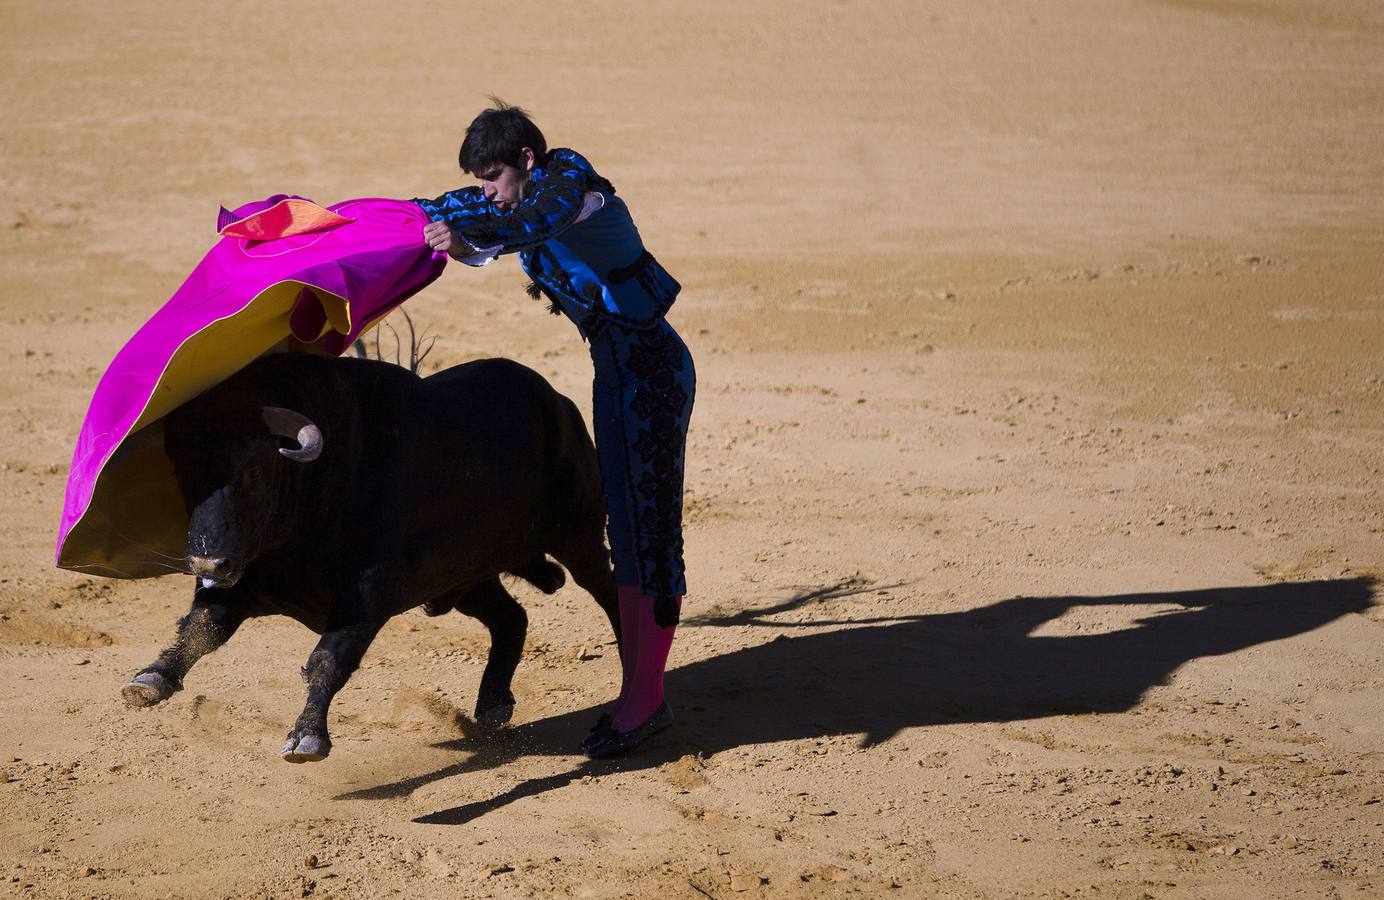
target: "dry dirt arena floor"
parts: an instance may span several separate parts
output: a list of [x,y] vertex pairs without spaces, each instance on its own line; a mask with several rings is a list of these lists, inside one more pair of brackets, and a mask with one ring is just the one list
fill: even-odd
[[[0,415],[0,886],[21,897],[764,897],[795,896],[1240,898],[1384,896],[1384,505],[1384,8],[1375,0],[946,0],[653,4],[599,0],[559,5],[3,2],[0,156]],[[187,578],[106,582],[50,564],[72,442],[97,379],[122,343],[174,290],[213,241],[216,209],[287,190],[318,199],[434,195],[465,182],[453,162],[463,127],[492,93],[531,108],[554,145],[579,147],[629,200],[647,243],[686,286],[670,318],[692,346],[700,377],[688,462],[686,528],[691,587],[667,682],[679,725],[626,760],[588,764],[575,747],[618,684],[618,658],[596,608],[573,586],[549,598],[516,584],[532,620],[513,726],[485,735],[469,719],[487,641],[478,623],[411,612],[391,622],[333,708],[334,754],[320,765],[286,766],[277,751],[304,698],[298,672],[316,637],[289,620],[252,621],[159,708],[126,709],[119,687],[158,652],[191,597]],[[409,308],[439,340],[428,368],[499,354],[533,365],[589,411],[590,362],[573,327],[527,299],[509,259],[481,271],[452,267]]]

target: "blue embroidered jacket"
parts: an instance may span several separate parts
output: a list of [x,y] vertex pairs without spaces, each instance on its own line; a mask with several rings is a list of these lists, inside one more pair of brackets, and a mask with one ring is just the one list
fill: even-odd
[[[498,248],[499,253],[518,252],[522,268],[538,288],[588,336],[595,336],[611,321],[633,328],[650,327],[666,313],[681,288],[679,283],[647,252],[626,206],[609,181],[599,175],[585,158],[571,149],[553,149],[530,172],[530,185],[526,196],[513,210],[499,211],[478,186],[457,189],[432,200],[414,199],[433,221],[444,221],[455,235],[479,250]],[[600,193],[603,206],[579,222],[587,192]]]

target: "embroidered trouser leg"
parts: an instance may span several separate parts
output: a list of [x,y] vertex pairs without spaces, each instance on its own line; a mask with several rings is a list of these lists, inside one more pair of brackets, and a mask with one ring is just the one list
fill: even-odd
[[595,371],[593,406],[595,440],[607,503],[609,539],[617,584],[635,586],[648,597],[680,597],[686,591],[681,524],[685,444],[695,392],[695,372],[690,352],[675,330],[663,319],[647,329],[633,330],[610,324],[589,342]]

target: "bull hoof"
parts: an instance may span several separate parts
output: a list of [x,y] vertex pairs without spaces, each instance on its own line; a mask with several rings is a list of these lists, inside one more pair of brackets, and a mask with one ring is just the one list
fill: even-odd
[[486,727],[499,727],[511,721],[517,700],[509,689],[498,689],[491,686],[483,679],[477,698],[474,715],[477,724]]
[[136,707],[152,706],[170,697],[177,690],[177,686],[158,672],[141,672],[122,688],[122,697],[129,706]]
[[328,736],[310,733],[300,736],[291,734],[280,753],[285,761],[293,763],[316,762],[324,759],[329,755],[331,748],[331,743]]
[[478,709],[475,717],[478,724],[488,728],[497,728],[508,723],[512,718],[515,707],[514,703],[493,705],[484,710]]
[[454,608],[453,603],[442,601],[424,603],[422,607],[425,614],[430,617],[435,617],[443,615],[451,611]]

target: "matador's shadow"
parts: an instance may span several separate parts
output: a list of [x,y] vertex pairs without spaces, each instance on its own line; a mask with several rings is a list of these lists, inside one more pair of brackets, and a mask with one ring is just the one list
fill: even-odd
[[[1372,604],[1375,582],[1368,577],[1325,581],[1099,597],[1013,598],[973,610],[882,619],[776,622],[767,617],[866,589],[844,583],[804,593],[773,607],[720,618],[686,620],[684,628],[750,624],[787,630],[837,625],[835,630],[788,636],[686,665],[669,672],[665,684],[681,718],[675,729],[624,760],[584,763],[557,775],[524,781],[504,793],[419,817],[421,823],[463,824],[521,798],[559,788],[584,775],[656,766],[690,752],[713,754],[736,746],[858,733],[866,745],[888,739],[902,729],[942,723],[1011,721],[1065,713],[1125,711],[1185,662],[1308,632]],[[438,745],[467,752],[466,759],[427,774],[345,794],[337,799],[376,799],[406,795],[426,783],[536,755],[570,756],[599,710],[589,708],[518,726],[492,736],[459,739]],[[1164,606],[1113,632],[1034,637],[1037,627],[1070,611],[1093,606]]]

